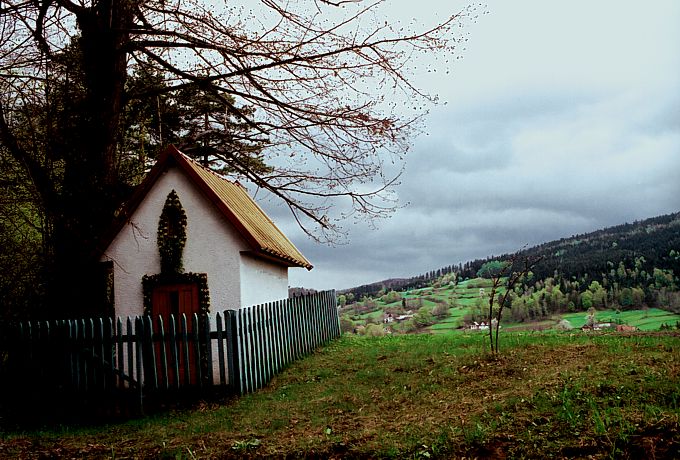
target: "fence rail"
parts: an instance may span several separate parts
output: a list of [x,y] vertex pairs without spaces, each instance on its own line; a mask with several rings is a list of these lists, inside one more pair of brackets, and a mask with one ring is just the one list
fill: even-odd
[[213,315],[171,317],[150,317],[91,319],[25,322],[5,327],[0,331],[0,350],[4,355],[0,369],[3,383],[12,382],[15,387],[41,388],[49,387],[77,394],[96,393],[111,395],[117,393],[136,394],[141,402],[143,397],[150,394],[161,394],[170,390],[220,388],[242,394],[261,388],[288,364],[340,335],[339,321],[334,290],[293,298],[237,310],[226,310]]

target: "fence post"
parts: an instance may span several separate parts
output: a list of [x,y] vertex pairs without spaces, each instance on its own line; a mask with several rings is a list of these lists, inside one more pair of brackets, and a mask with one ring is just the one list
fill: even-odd
[[275,303],[275,315],[276,319],[277,341],[277,359],[276,372],[281,371],[284,365],[285,348],[284,345],[285,332],[282,317],[282,303],[284,303],[280,300]]
[[119,376],[117,382],[119,388],[123,389],[125,386],[125,371],[124,348],[124,333],[122,319],[118,316],[116,323],[116,337],[115,342],[117,346],[117,356],[118,360]]
[[265,384],[267,380],[267,367],[266,344],[265,335],[264,312],[264,305],[258,305],[252,309],[256,317],[256,329],[258,353],[258,364],[259,384],[258,388],[262,388]]
[[248,355],[251,380],[249,389],[251,392],[259,387],[258,383],[257,352],[255,342],[255,330],[253,310],[252,308],[247,308],[246,311],[248,339],[248,347],[249,353]]
[[[86,391],[88,390],[90,380],[89,377],[89,367],[87,362],[85,358],[84,352],[80,351],[78,354],[78,360],[81,365],[81,379],[82,389]],[[87,344],[87,323],[85,319],[81,319],[79,322],[80,324],[78,340],[80,345],[79,349],[84,350]]]
[[276,345],[276,326],[275,317],[274,302],[270,302],[267,306],[267,318],[268,340],[269,364],[269,380],[271,380],[276,373],[276,358],[277,354]]
[[252,391],[261,388],[261,359],[260,355],[261,347],[259,341],[257,313],[257,307],[250,307],[248,309],[250,324],[250,339],[252,353],[251,364],[251,368],[253,372],[253,386]]
[[212,348],[211,333],[211,325],[210,316],[208,313],[204,313],[201,317],[203,321],[203,329],[204,339],[206,346],[206,360],[208,364],[207,367],[207,373],[206,380],[210,386],[214,385],[213,362]]
[[203,388],[203,379],[202,364],[201,360],[202,356],[201,349],[199,329],[199,321],[197,313],[193,313],[191,318],[192,328],[192,341],[194,345],[194,351],[196,367],[196,378],[197,384],[199,388]]
[[184,366],[184,386],[191,386],[191,371],[189,346],[187,328],[187,320],[186,316],[183,312],[178,320],[180,320],[181,344],[181,360],[183,360]]
[[171,355],[171,369],[168,370],[168,374],[173,376],[173,386],[175,389],[179,389],[179,381],[180,377],[179,372],[179,356],[177,340],[177,329],[174,315],[169,315],[169,321],[168,325],[169,329],[169,339]]
[[323,333],[322,310],[323,304],[322,299],[322,295],[318,293],[314,295],[313,322],[313,326],[315,341],[315,348],[319,346],[323,343]]
[[262,304],[257,307],[258,321],[259,324],[258,329],[260,352],[260,387],[263,387],[268,381],[268,350],[267,335],[266,312],[266,304]]
[[128,315],[126,325],[127,357],[128,371],[130,383],[129,385],[132,389],[133,383],[136,385],[141,385],[141,380],[139,375],[135,373],[134,358],[134,332],[132,319]]
[[135,322],[136,349],[136,370],[138,390],[138,401],[140,413],[144,414],[143,403],[144,380],[143,373],[142,340],[144,329],[141,317],[136,317]]
[[292,318],[294,327],[293,331],[295,348],[294,351],[295,351],[294,358],[295,360],[299,359],[303,356],[302,351],[302,338],[301,334],[302,328],[302,324],[300,316],[299,297],[292,298]]
[[108,317],[105,322],[104,333],[105,341],[104,339],[103,347],[105,350],[105,361],[108,363],[105,372],[107,376],[106,385],[107,390],[112,390],[115,386],[115,375],[114,377],[115,364],[114,359],[115,357],[113,337],[114,332],[113,323],[113,317]]
[[330,313],[328,309],[328,296],[325,292],[321,297],[322,326],[323,336],[324,343],[328,343],[331,338],[330,322],[329,317],[330,319]]
[[323,296],[322,303],[323,301],[324,321],[324,328],[327,335],[327,339],[330,339],[334,337],[334,332],[332,328],[332,317],[331,312],[329,307],[330,299],[329,292],[325,292]]
[[281,301],[281,309],[284,337],[284,345],[285,349],[284,358],[284,366],[286,366],[292,361],[292,347],[293,342],[291,330],[292,318],[291,312],[292,310],[292,299],[286,299]]
[[[79,323],[77,320],[70,320],[70,329],[69,333],[71,342],[73,345],[71,358],[72,360],[72,379],[76,390],[81,390],[81,382],[80,355],[78,351],[78,347],[80,338]],[[30,321],[27,325],[26,333],[30,334]],[[28,347],[30,354],[31,347]]]
[[240,391],[240,377],[238,373],[239,363],[240,360],[237,351],[236,319],[234,310],[227,310],[225,313],[225,321],[227,356],[227,385],[236,391]]
[[157,370],[157,366],[154,342],[154,334],[152,320],[151,316],[148,315],[141,318],[144,326],[144,334],[138,338],[138,341],[142,341],[144,378],[146,385],[154,390],[159,389]]
[[260,339],[259,341],[261,349],[260,355],[261,357],[261,388],[269,381],[269,353],[268,349],[269,343],[268,338],[268,329],[266,317],[266,304],[263,304],[257,307],[258,313],[259,331]]
[[333,337],[336,338],[341,336],[341,331],[339,315],[337,309],[337,303],[336,292],[335,290],[331,290],[328,295],[330,300],[329,301],[329,307],[332,313],[331,317],[333,318],[333,328],[334,332]]
[[314,347],[313,343],[312,318],[311,314],[313,309],[313,303],[308,299],[301,297],[300,299],[301,313],[303,320],[304,327],[303,329],[303,333],[305,337],[305,356],[309,355],[313,351]]
[[161,378],[159,384],[159,386],[166,390],[169,389],[170,384],[169,379],[168,370],[167,353],[166,348],[167,338],[165,332],[165,325],[162,316],[158,315],[158,339],[157,341],[159,353],[159,362],[161,369]]
[[231,313],[232,321],[233,340],[234,348],[234,365],[235,369],[234,378],[234,384],[237,391],[240,395],[244,393],[243,378],[243,353],[241,341],[241,332],[240,311],[236,310]]
[[248,393],[251,379],[250,359],[248,341],[248,333],[247,310],[243,309],[239,309],[238,312],[239,338],[238,336],[239,346],[239,355],[241,359],[241,389],[242,393]]
[[[220,384],[225,384],[227,380],[225,373],[225,356],[223,338],[223,324],[222,320],[223,316],[218,312],[216,315],[216,329],[217,327],[216,335],[218,350],[218,360],[219,374]],[[226,311],[224,312],[226,317]]]
[[312,337],[309,331],[309,305],[307,304],[305,296],[299,296],[298,299],[298,304],[300,308],[300,318],[302,321],[302,330],[303,356],[307,356],[312,350],[311,343],[312,345]]
[[104,346],[104,335],[103,318],[97,318],[95,325],[95,330],[93,336],[94,337],[93,350],[95,350],[95,346],[99,355],[97,373],[99,375],[98,379],[98,389],[102,391],[106,390],[106,366]]

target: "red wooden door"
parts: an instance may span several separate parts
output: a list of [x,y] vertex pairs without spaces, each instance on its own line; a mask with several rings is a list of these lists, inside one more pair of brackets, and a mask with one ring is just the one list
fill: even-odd
[[[160,375],[162,369],[160,347],[164,345],[167,359],[167,376],[168,382],[172,387],[176,382],[196,384],[198,366],[195,355],[196,351],[196,345],[193,340],[192,315],[199,312],[198,286],[193,283],[166,285],[155,287],[152,292],[152,315],[158,331],[158,317],[163,319],[166,339],[164,343],[158,343],[156,348],[157,358],[157,368]],[[174,316],[176,327],[176,338],[175,343],[171,343],[169,337],[170,315]],[[187,317],[186,343],[182,339],[181,318],[183,313]],[[176,347],[177,352],[178,376],[174,372],[172,345]],[[190,373],[190,381],[186,381],[185,374],[188,365]],[[185,356],[185,348],[189,356],[188,363]]]

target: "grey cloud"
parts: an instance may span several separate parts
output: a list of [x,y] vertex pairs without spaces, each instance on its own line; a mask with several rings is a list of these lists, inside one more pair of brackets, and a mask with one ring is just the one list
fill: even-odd
[[[407,159],[407,166],[399,192],[401,201],[411,203],[373,231],[363,224],[349,225],[350,244],[333,248],[315,245],[300,235],[283,213],[276,216],[284,220],[298,245],[318,267],[311,274],[291,270],[291,283],[317,287],[349,287],[390,277],[413,275],[457,262],[509,252],[524,246],[680,210],[680,77],[677,48],[680,28],[674,27],[680,17],[680,9],[674,1],[643,9],[613,3],[590,10],[575,45],[568,36],[550,36],[556,30],[563,34],[569,27],[549,23],[558,17],[539,1],[526,6],[493,2],[493,27],[485,28],[483,20],[473,32],[471,50],[453,80],[434,80],[446,94],[451,104],[434,110],[427,121],[429,135],[417,139]],[[578,28],[582,8],[564,7]],[[618,21],[610,21],[609,8],[616,10]],[[513,30],[519,30],[521,40],[514,44]],[[511,48],[520,54],[511,58],[505,54]],[[636,39],[630,36],[630,25],[634,23]]]

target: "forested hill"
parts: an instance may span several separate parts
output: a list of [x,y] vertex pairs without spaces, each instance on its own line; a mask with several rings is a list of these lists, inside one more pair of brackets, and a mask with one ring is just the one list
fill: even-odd
[[[535,279],[543,279],[557,274],[566,279],[601,279],[603,275],[619,268],[620,264],[628,268],[633,267],[637,264],[638,270],[645,270],[650,274],[654,268],[672,270],[676,277],[680,274],[680,212],[620,225],[541,244],[521,251],[520,256],[539,256],[544,258],[533,270]],[[460,263],[437,269],[424,274],[409,278],[396,280],[382,281],[345,290],[345,292],[353,292],[355,296],[372,295],[383,289],[398,289],[423,286],[445,273],[456,272],[463,278],[473,278],[484,263],[492,259],[508,259],[510,254]]]
[[524,251],[523,255],[544,257],[543,261],[535,267],[534,272],[537,278],[544,278],[550,276],[556,271],[566,277],[581,278],[587,275],[590,279],[595,279],[617,267],[621,261],[627,267],[632,267],[637,260],[643,270],[651,271],[653,267],[672,270],[676,276],[680,275],[680,233],[680,212],[630,223],[625,224],[542,244]]

